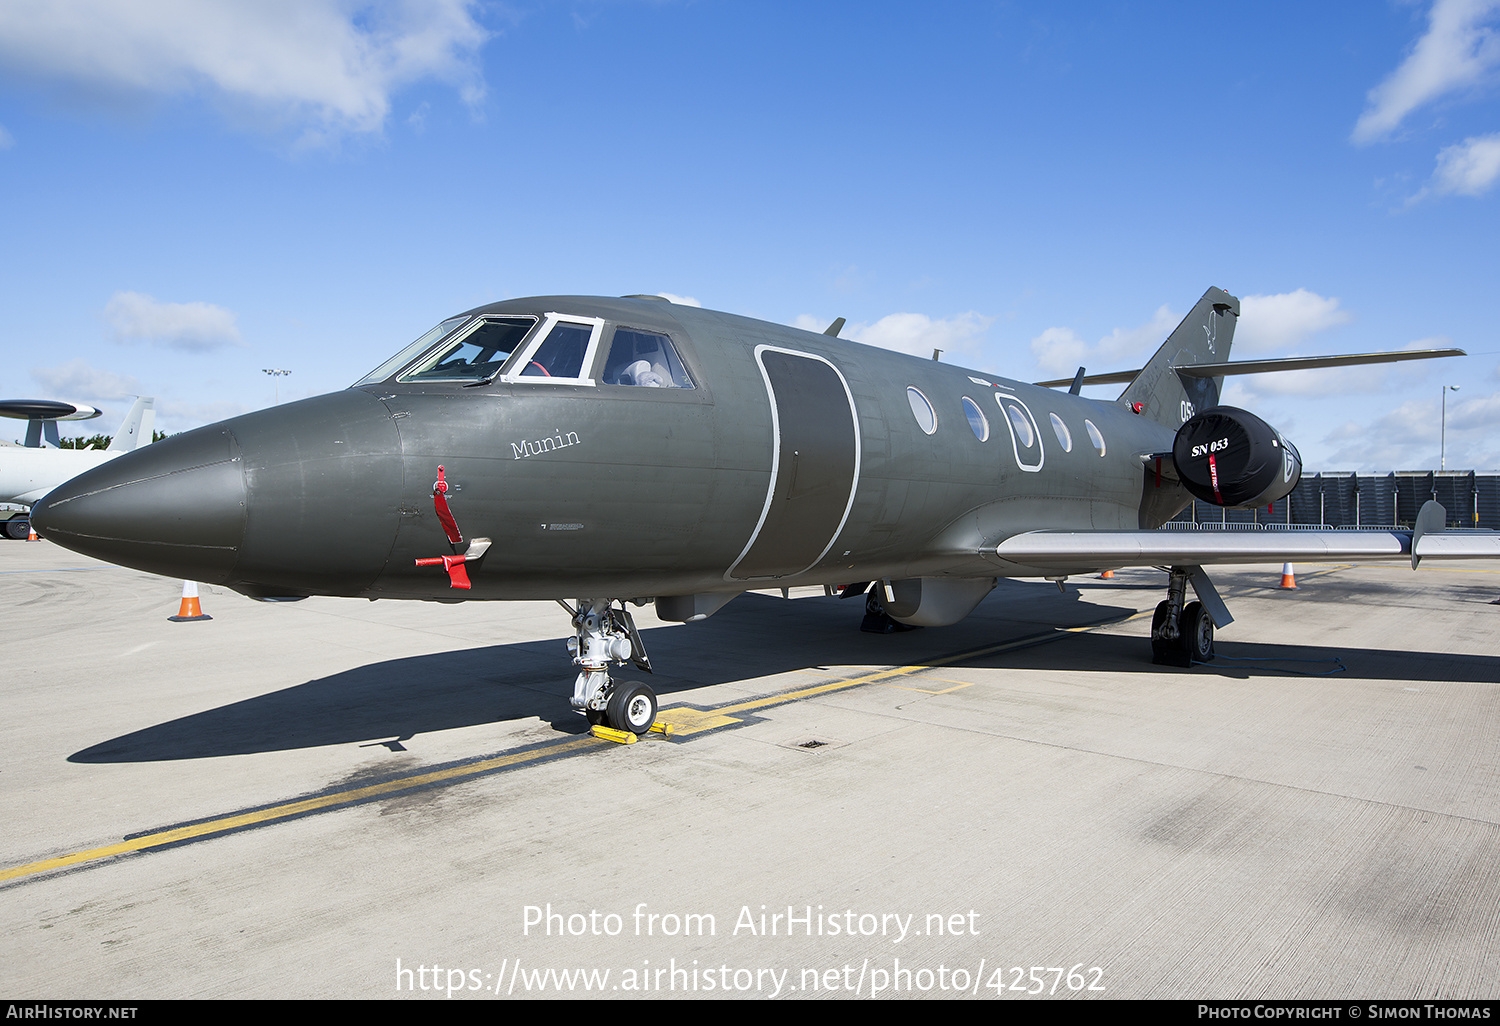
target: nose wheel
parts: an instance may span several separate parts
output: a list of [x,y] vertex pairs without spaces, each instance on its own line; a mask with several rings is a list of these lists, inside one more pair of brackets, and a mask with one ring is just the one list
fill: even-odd
[[651,688],[642,682],[626,681],[615,684],[607,704],[607,715],[611,726],[618,730],[629,731],[639,736],[648,732],[655,721],[658,705],[656,697]]
[[658,708],[658,702],[653,690],[643,682],[634,681],[611,682],[604,709],[585,708],[586,721],[592,726],[604,726],[642,736],[647,733],[655,722]]
[[617,608],[610,599],[581,600],[576,608],[560,602],[571,613],[575,634],[569,641],[569,649],[579,670],[571,703],[575,711],[584,715],[591,726],[602,726],[640,736],[648,732],[656,720],[657,700],[653,690],[639,681],[613,681],[609,674],[610,664],[630,662],[648,674],[652,671],[633,621],[623,602]]

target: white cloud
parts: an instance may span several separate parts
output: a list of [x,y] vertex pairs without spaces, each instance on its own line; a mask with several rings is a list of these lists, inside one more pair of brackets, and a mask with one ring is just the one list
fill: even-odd
[[14,143],[14,137],[2,126],[0,126],[0,150],[9,149]]
[[853,324],[841,333],[842,337],[865,344],[922,357],[931,357],[933,349],[942,349],[947,357],[976,353],[984,333],[995,319],[970,311],[945,319],[934,319],[919,313],[897,313],[888,315],[871,324]]
[[1403,377],[1389,365],[1359,365],[1350,367],[1310,369],[1228,377],[1222,400],[1225,404],[1253,408],[1254,401],[1271,396],[1337,396],[1378,393],[1389,390],[1392,386],[1405,387],[1410,385],[1410,371]]
[[1346,423],[1330,432],[1324,442],[1333,444],[1331,453],[1319,466],[1329,470],[1346,468],[1364,472],[1381,472],[1393,469],[1413,469],[1436,464],[1438,455],[1438,421],[1436,403],[1413,400],[1399,405],[1373,423]]
[[472,17],[473,0],[245,0],[122,2],[118,0],[8,0],[0,6],[0,69],[102,96],[119,94],[174,95],[205,90],[220,99],[301,123],[310,138],[333,132],[379,132],[388,116],[391,94],[405,85],[431,77],[454,86],[471,106],[483,98],[484,86],[475,57],[488,35]]
[[660,292],[656,294],[675,304],[696,307],[701,307],[702,305],[698,300],[692,297],[682,296],[666,292]]
[[1428,30],[1417,42],[1404,62],[1368,94],[1368,105],[1352,132],[1352,140],[1363,145],[1390,135],[1412,111],[1447,94],[1482,84],[1492,71],[1500,66],[1500,36],[1489,23],[1500,11],[1500,0],[1436,0],[1430,12]]
[[[1421,390],[1434,378],[1434,370],[1450,376],[1459,372],[1443,369],[1444,361],[1414,361],[1396,364],[1358,365],[1228,377],[1221,398],[1222,403],[1252,410],[1275,409],[1281,417],[1284,411],[1292,411],[1276,422],[1278,427],[1290,432],[1296,425],[1296,418],[1314,411],[1318,404],[1300,401],[1309,398],[1321,402],[1336,401],[1352,396],[1398,396]],[[1452,339],[1436,336],[1415,340],[1401,347],[1408,350],[1446,348],[1452,345]],[[1399,444],[1411,443],[1411,431],[1393,432]],[[1389,407],[1360,400],[1361,404],[1372,410]],[[1402,464],[1391,464],[1387,458],[1385,470]],[[1289,403],[1276,401],[1284,398],[1294,401]],[[1332,435],[1324,441],[1338,441]]]
[[116,339],[122,341],[144,340],[172,348],[202,352],[240,343],[240,337],[233,313],[221,307],[204,302],[164,303],[142,293],[123,291],[114,294],[106,306],[104,313]]
[[1321,463],[1328,468],[1349,468],[1365,472],[1382,472],[1394,469],[1436,469],[1444,453],[1448,470],[1494,470],[1500,467],[1500,394],[1487,394],[1460,400],[1450,395],[1447,402],[1446,443],[1444,447],[1442,405],[1438,398],[1405,401],[1372,424],[1349,422],[1330,431],[1324,440],[1334,451]]
[[1071,329],[1064,327],[1050,327],[1031,340],[1030,347],[1039,367],[1047,374],[1071,373],[1080,365],[1104,373],[1142,366],[1181,321],[1181,316],[1163,304],[1147,322],[1130,329],[1116,328],[1091,347]]
[[1447,147],[1439,152],[1432,187],[1437,193],[1477,196],[1488,190],[1500,175],[1500,132],[1486,136],[1472,137],[1459,144]]
[[1175,313],[1166,305],[1161,305],[1150,320],[1132,329],[1115,328],[1111,333],[1100,340],[1099,352],[1106,359],[1126,359],[1132,356],[1141,356],[1143,360],[1155,352],[1181,321],[1183,317]]
[[1351,321],[1353,316],[1341,308],[1338,298],[1327,298],[1300,288],[1293,292],[1270,295],[1250,295],[1241,299],[1241,313],[1236,326],[1233,346],[1237,351],[1264,352],[1296,344],[1313,335]]
[[93,402],[115,400],[141,395],[140,385],[134,377],[118,374],[93,367],[80,357],[56,367],[34,367],[30,372],[32,379],[40,385],[50,399],[62,397]]
[[1031,340],[1030,347],[1039,367],[1048,373],[1061,373],[1087,364],[1091,358],[1088,344],[1071,329],[1064,327],[1050,327]]

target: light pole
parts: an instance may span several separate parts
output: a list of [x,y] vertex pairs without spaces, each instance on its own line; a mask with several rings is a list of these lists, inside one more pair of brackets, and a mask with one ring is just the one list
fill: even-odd
[[283,369],[263,369],[263,372],[271,376],[276,383],[273,393],[275,398],[274,399],[273,405],[279,405],[279,377],[289,375],[291,371]]
[[1461,386],[1443,386],[1442,393],[1442,409],[1440,435],[1440,472],[1445,471],[1446,467],[1445,452],[1446,418],[1446,393],[1450,390],[1457,391]]

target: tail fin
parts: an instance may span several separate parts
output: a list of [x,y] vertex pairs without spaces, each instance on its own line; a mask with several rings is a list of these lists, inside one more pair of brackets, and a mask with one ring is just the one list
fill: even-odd
[[117,451],[134,449],[149,443],[152,439],[154,431],[154,397],[139,397],[135,401],[125,418],[120,428],[112,438],[107,450]]
[[1142,415],[1175,429],[1196,412],[1218,405],[1223,377],[1199,378],[1175,373],[1173,368],[1200,363],[1227,361],[1240,308],[1239,300],[1221,289],[1210,288],[1121,395],[1121,400],[1128,404],[1143,403]]

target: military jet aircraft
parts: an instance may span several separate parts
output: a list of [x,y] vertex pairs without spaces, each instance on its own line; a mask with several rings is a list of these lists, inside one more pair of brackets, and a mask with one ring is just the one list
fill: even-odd
[[[89,472],[48,495],[32,513],[39,533],[73,550],[154,573],[224,585],[253,598],[283,600],[315,595],[442,600],[558,599],[573,621],[574,708],[593,722],[640,734],[653,724],[657,699],[645,683],[612,681],[612,664],[651,668],[627,605],[651,601],[665,621],[699,621],[749,589],[873,581],[885,613],[905,625],[949,625],[967,616],[1003,576],[1055,578],[1140,564],[1170,567],[1168,589],[1152,624],[1153,655],[1163,663],[1212,658],[1213,629],[1231,622],[1203,567],[1223,563],[1500,555],[1500,536],[1442,534],[1443,510],[1426,510],[1414,531],[1218,533],[1157,530],[1195,496],[1227,506],[1261,506],[1288,494],[1301,472],[1297,450],[1255,416],[1218,404],[1239,302],[1211,288],[1115,402],[1081,397],[1082,368],[1068,393],[839,340],[837,322],[823,335],[651,298],[546,297],[499,302],[448,318],[344,391],[260,411],[175,436]],[[1405,353],[1342,358],[1349,363],[1444,354]]]
[[[92,407],[51,400],[0,400],[0,416],[29,421],[25,446],[0,445],[0,502],[27,507],[68,479],[151,441],[154,423],[154,398],[137,398],[105,450],[60,448],[57,420],[85,420],[99,417],[103,412]],[[27,516],[17,515],[3,522],[7,537],[22,539],[28,536]]]

